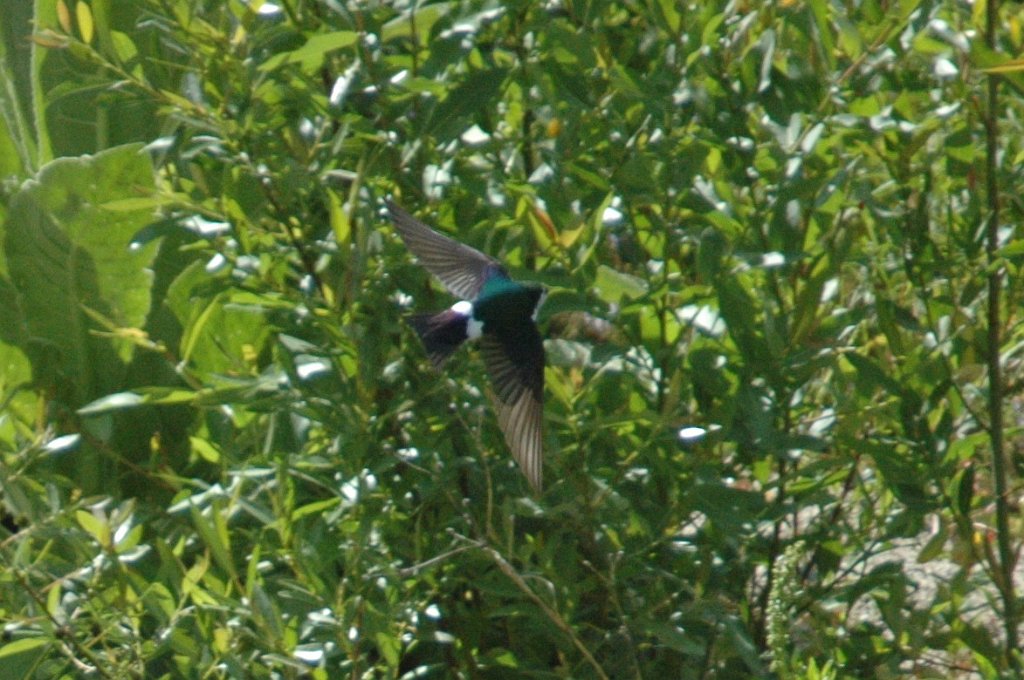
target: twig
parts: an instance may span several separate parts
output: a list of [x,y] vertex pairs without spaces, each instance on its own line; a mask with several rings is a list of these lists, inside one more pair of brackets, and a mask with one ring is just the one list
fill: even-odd
[[413,577],[422,571],[446,560],[460,553],[473,549],[475,547],[468,545],[459,547],[442,554],[435,556],[424,561],[398,570],[398,575],[403,578]]
[[523,593],[542,610],[552,623],[570,638],[575,647],[592,667],[599,678],[603,680],[608,680],[608,676],[586,646],[578,637],[562,616],[535,593],[510,563],[495,549],[482,541],[471,539],[451,530],[452,535],[470,545],[478,548],[492,560],[498,567],[513,583]]
[[[1000,77],[996,74],[989,74],[987,84],[987,109],[984,116],[986,140],[986,191],[988,203],[988,216],[986,228],[986,258],[988,267],[987,352],[989,431],[992,453],[992,470],[995,494],[996,520],[996,538],[999,556],[998,564],[994,566],[1000,577],[995,580],[1003,603],[1003,620],[1006,639],[1005,660],[1010,668],[1017,668],[1019,647],[1017,635],[1019,625],[1015,589],[1013,581],[1014,563],[1011,541],[1003,415],[1003,382],[1001,362],[1001,292],[1004,269],[998,264],[1000,208],[999,186],[997,177],[998,161],[998,128],[997,121],[998,93]],[[998,9],[998,0],[989,0],[986,7],[986,43],[989,49],[995,49]]]

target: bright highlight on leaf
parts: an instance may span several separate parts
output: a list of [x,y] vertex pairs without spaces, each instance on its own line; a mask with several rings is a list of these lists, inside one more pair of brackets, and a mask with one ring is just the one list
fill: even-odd
[[91,44],[94,33],[94,27],[93,18],[89,5],[83,0],[79,0],[76,5],[76,17],[78,22],[79,30],[83,43]]
[[69,434],[54,439],[46,444],[45,449],[51,453],[58,453],[70,450],[77,446],[81,440],[80,434]]
[[999,65],[980,69],[983,73],[996,74],[1014,73],[1024,71],[1024,59],[1013,59]]
[[219,462],[221,458],[220,451],[208,441],[202,438],[196,437],[190,437],[189,439],[192,451],[196,453],[206,461],[214,464]]

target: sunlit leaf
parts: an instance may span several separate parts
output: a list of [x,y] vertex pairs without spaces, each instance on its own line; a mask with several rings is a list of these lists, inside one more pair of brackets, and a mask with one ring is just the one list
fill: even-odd
[[207,440],[196,437],[190,437],[189,439],[192,450],[198,454],[202,458],[208,462],[213,463],[218,463],[221,459],[221,452]]
[[279,53],[268,59],[258,66],[260,70],[266,72],[274,71],[286,64],[293,64],[299,66],[302,71],[311,72],[319,68],[327,54],[333,51],[350,47],[356,43],[359,38],[358,33],[351,31],[336,31],[329,33],[311,36],[301,48],[292,51]]
[[94,26],[92,13],[88,4],[83,0],[79,0],[76,4],[76,17],[80,35],[84,43],[91,43],[94,35]]
[[625,299],[630,299],[642,296],[647,292],[647,285],[644,280],[632,275],[617,271],[603,264],[598,266],[597,275],[594,285],[599,296],[608,303],[618,303]]
[[34,181],[29,182],[13,197],[4,248],[12,282],[19,292],[25,321],[36,342],[43,341],[60,350],[60,359],[44,371],[74,375],[74,390],[82,397],[99,394],[117,385],[121,375],[120,363],[131,357],[131,345],[112,344],[89,333],[92,323],[81,309],[83,305],[99,311],[124,327],[141,326],[149,307],[151,275],[147,268],[155,252],[151,246],[132,251],[129,246],[132,236],[152,218],[150,209],[130,209],[112,213],[100,207],[105,203],[153,191],[153,168],[137,144],[91,156],[56,160],[45,167]]

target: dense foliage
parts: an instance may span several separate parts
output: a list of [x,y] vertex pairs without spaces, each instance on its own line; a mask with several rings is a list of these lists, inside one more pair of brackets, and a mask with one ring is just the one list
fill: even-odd
[[[4,677],[681,677],[1011,677],[1019,669],[1018,594],[1011,579],[1019,552],[1021,303],[1020,158],[1024,154],[1021,8],[949,0],[724,2],[622,0],[391,2],[41,0],[6,4],[0,19],[0,368],[0,661]],[[453,302],[408,255],[381,211],[386,196],[550,290],[539,321],[547,336],[545,492],[534,496],[511,460],[488,401],[485,371],[471,350],[436,374],[403,316]]]

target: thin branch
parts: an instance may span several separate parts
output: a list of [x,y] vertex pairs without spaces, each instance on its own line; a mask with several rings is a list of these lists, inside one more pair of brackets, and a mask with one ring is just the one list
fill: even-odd
[[[442,554],[435,556],[424,561],[398,570],[398,575],[403,578],[409,578],[417,575],[422,571],[441,563],[460,553],[474,549],[473,545],[466,545],[454,549]],[[372,576],[376,578],[378,574],[373,572]]]
[[[987,85],[987,105],[984,118],[986,141],[986,192],[988,204],[988,218],[986,228],[986,256],[988,267],[987,354],[989,429],[992,452],[992,472],[994,480],[996,516],[996,536],[999,558],[996,570],[1000,577],[995,581],[1002,599],[1004,629],[1006,640],[1004,653],[1009,667],[1016,667],[1019,650],[1017,635],[1019,625],[1013,576],[1015,560],[1013,555],[1009,523],[1008,476],[1004,439],[1003,404],[1003,382],[1001,362],[1001,293],[1004,269],[998,265],[1000,202],[998,179],[998,137],[999,75],[989,74]],[[998,0],[989,0],[986,9],[986,42],[990,50],[994,49],[997,26]]]
[[478,548],[491,559],[522,593],[535,603],[554,625],[566,635],[584,658],[594,670],[597,676],[603,680],[608,680],[608,676],[586,646],[560,614],[535,593],[510,563],[495,549],[482,541],[471,539],[451,530],[452,535],[468,544]]

